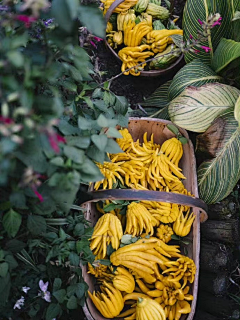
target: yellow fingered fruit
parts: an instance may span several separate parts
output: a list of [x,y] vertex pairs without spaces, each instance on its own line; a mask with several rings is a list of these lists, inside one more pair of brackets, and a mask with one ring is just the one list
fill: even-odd
[[[96,223],[93,234],[90,240],[90,247],[96,256],[96,260],[92,265],[88,264],[88,272],[95,276],[100,287],[100,292],[89,294],[96,307],[104,317],[109,318],[121,317],[127,320],[180,320],[181,316],[192,312],[190,303],[193,299],[188,283],[193,283],[196,271],[196,266],[190,258],[182,256],[178,246],[168,245],[174,232],[178,235],[183,237],[190,232],[195,217],[190,211],[189,207],[176,204],[152,201],[147,201],[124,203],[108,213],[103,210],[114,201],[106,200],[103,204],[97,203],[96,207],[102,215]],[[123,153],[108,155],[111,161],[98,165],[105,178],[94,185],[96,190],[102,185],[103,189],[111,188],[118,179],[124,187],[142,190],[157,190],[192,195],[186,189],[181,180],[186,179],[178,165],[183,153],[182,143],[176,138],[167,139],[161,146],[154,142],[153,134],[149,137],[147,132],[135,142],[127,129],[119,130],[123,137],[116,139]],[[139,61],[146,59],[147,52],[144,50],[150,50],[150,45],[145,44],[140,46],[123,48],[119,52],[124,66],[133,65]],[[136,28],[134,20],[127,23],[123,23],[125,34],[127,29],[132,37],[134,30],[145,29],[145,22]],[[110,243],[114,251],[109,258],[112,266],[108,267],[97,263],[97,259],[104,259],[107,255],[107,247]],[[154,42],[147,34],[148,42],[153,44],[159,34],[153,32]],[[163,45],[164,41],[169,41],[166,36],[157,41],[159,46]],[[124,305],[129,306],[130,309],[120,313]],[[127,208],[125,216],[123,209],[127,204]],[[125,227],[125,238],[123,238],[123,227]],[[134,242],[137,236],[142,237]],[[130,38],[126,41],[136,41]],[[119,18],[125,15],[122,13]]]
[[145,251],[153,249],[157,245],[157,241],[150,243],[144,243],[137,241],[138,242],[120,248],[116,251],[110,256],[110,260],[112,264],[117,266],[122,265],[130,269],[134,272],[140,277],[144,279],[144,281],[148,283],[152,283],[156,281],[156,276],[155,276],[157,264],[162,265],[164,261],[158,257],[156,253],[156,255]]
[[136,47],[140,45],[143,37],[149,32],[152,30],[152,26],[148,26],[150,25],[145,21],[143,21],[138,24],[132,29],[133,32],[130,41],[131,42],[127,45],[131,47]]
[[175,166],[178,166],[178,164],[183,154],[183,150],[182,143],[176,138],[172,138],[167,140],[162,144],[160,151],[164,153]]
[[127,213],[126,217],[127,221],[126,225],[125,234],[130,234],[134,237],[135,236],[139,236],[143,231],[144,229],[147,234],[153,235],[154,230],[153,229],[153,225],[154,227],[156,221],[155,219],[153,220],[152,216],[146,208],[142,205],[140,203],[132,202],[127,208]]
[[133,277],[129,271],[122,267],[118,267],[114,274],[116,274],[113,279],[113,283],[114,287],[121,291],[128,293],[132,293],[134,291],[135,287],[135,281]]
[[167,278],[170,279],[168,280],[174,282],[182,280],[182,278],[184,283],[183,286],[184,288],[188,282],[193,283],[196,271],[196,267],[194,261],[188,257],[184,256],[181,256],[178,260],[174,261],[170,261],[165,263],[166,267],[169,267],[163,272],[171,276]]
[[[123,62],[121,70],[126,76],[130,73],[133,75],[140,75],[140,70],[142,70],[146,64],[147,63],[144,63],[149,57],[154,55],[154,53],[150,51],[143,51],[145,50],[149,50],[151,46],[147,45],[141,45],[134,47],[130,46],[131,42],[131,38],[132,34],[134,31],[128,27],[125,30],[124,37],[127,47],[126,47],[122,49],[118,52],[119,57]],[[126,69],[131,68],[138,65],[140,63],[142,64],[137,67],[137,70],[133,69],[129,70],[130,71],[125,71]],[[150,28],[147,25],[146,28]]]
[[155,41],[151,44],[151,48],[154,53],[159,53],[164,51],[170,42],[171,44],[172,42],[172,40],[170,40],[171,38],[166,37],[160,40],[156,41]]
[[[126,0],[118,6],[113,12],[119,13],[124,12],[125,12],[136,4],[138,0]],[[103,14],[105,15],[108,10],[115,0],[101,0],[101,1],[104,5],[104,7]]]
[[109,33],[113,31],[113,27],[112,23],[108,22],[107,23],[106,33]]
[[135,12],[133,9],[129,9],[131,10],[120,12],[117,16],[117,30],[119,31],[123,31],[124,29],[124,23],[125,23],[130,20],[133,21],[135,21],[136,17]]
[[[129,320],[129,318],[128,316],[133,315],[133,320],[137,319],[136,318],[136,313],[135,315],[136,309],[135,307],[131,307],[131,308],[127,310],[124,312],[123,312],[116,317],[119,318],[124,318],[124,320],[127,320],[125,319]],[[131,317],[130,319],[131,320]]]
[[181,170],[180,168],[176,166],[170,161],[166,155],[162,154],[161,153],[158,157],[157,162],[158,160],[159,170],[161,175],[165,180],[172,181],[179,181],[179,177],[181,179],[186,179],[186,177],[180,172]]
[[144,165],[141,161],[133,160],[128,160],[130,161],[125,161],[121,166],[121,168],[125,173],[124,177],[126,186],[130,186],[130,184],[134,184],[135,188],[136,187],[138,183],[142,181],[145,177],[145,170]]
[[180,212],[179,210],[179,206],[177,204],[163,203],[151,201],[141,201],[141,205],[142,204],[146,207],[153,217],[154,218],[159,222],[158,225],[160,222],[165,223],[171,223],[175,221],[178,217]]
[[126,151],[131,145],[133,141],[132,137],[128,130],[128,129],[124,128],[126,129],[119,130],[119,132],[122,136],[122,138],[117,138],[116,141],[121,149],[124,151]]
[[[173,282],[169,281],[168,277],[161,276],[159,281],[155,283],[156,290],[148,291],[150,292],[146,293],[152,297],[156,297],[154,300],[162,306],[165,312],[167,318],[173,320],[178,319],[179,314],[181,314],[185,312],[188,313],[192,310],[191,309],[190,305],[187,301],[193,300],[193,295],[188,294],[190,287],[188,286],[183,289],[178,281]],[[185,308],[184,312],[180,311],[179,313],[179,302],[181,305],[182,301]],[[158,292],[158,297],[156,293],[156,292]]]
[[185,207],[182,207],[182,209],[178,217],[174,223],[173,225],[173,229],[176,235],[178,235],[182,237],[184,237],[188,235],[190,231],[195,218],[195,216],[193,212],[190,214],[190,208],[189,208],[187,213],[184,217],[183,212],[183,208]]
[[99,181],[94,184],[94,189],[97,190],[98,190],[102,183],[103,187],[103,189],[112,189],[113,183],[116,183],[116,178],[119,179],[122,184],[124,184],[123,180],[120,174],[123,174],[124,176],[124,171],[120,168],[121,162],[116,163],[108,162],[104,162],[103,164],[97,163],[96,163],[104,177],[105,177],[103,180]]
[[[139,76],[148,63],[150,69],[166,68],[173,62],[175,57],[174,55],[165,57],[168,54],[164,50],[168,50],[173,42],[172,35],[183,35],[183,31],[177,28],[169,30],[161,28],[165,28],[159,20],[161,27],[159,31],[153,20],[157,18],[163,20],[169,19],[169,10],[157,4],[149,2],[149,0],[126,0],[116,6],[112,13],[117,13],[117,19],[112,25],[108,22],[106,30],[109,45],[115,49],[124,42],[125,47],[117,53],[122,61],[122,65],[121,70],[124,75],[128,75]],[[115,0],[99,0],[104,4],[100,8],[105,16],[111,6],[114,4]],[[149,44],[149,52],[134,52],[134,49],[140,48],[142,44]],[[133,48],[131,56],[121,51],[127,47]],[[150,58],[155,55],[157,59],[152,59]],[[156,56],[156,54],[161,54],[161,57]],[[159,63],[154,63],[155,60]]]
[[124,35],[124,44],[128,47],[132,46],[131,45],[131,41],[133,32],[133,28],[134,28],[136,24],[135,21],[129,20],[128,21],[124,21],[123,27]]
[[171,237],[174,233],[172,228],[168,225],[161,224],[157,229],[156,236],[161,240],[166,243],[168,243],[171,239]]
[[162,30],[154,30],[150,32],[146,35],[147,41],[149,43],[157,42],[158,41],[175,34],[183,35],[183,30],[178,29],[170,30],[164,29]]
[[[110,213],[116,216],[117,216],[120,221],[122,225],[122,227],[124,227],[126,222],[126,215],[124,215],[120,214],[121,209],[117,208],[108,212],[109,213]],[[101,204],[99,203],[97,203],[96,206],[97,210],[101,213],[104,214],[108,213],[104,211],[104,209],[106,206],[111,204],[112,202],[110,200],[106,200],[103,205],[103,207],[99,205]]]
[[114,249],[118,249],[120,244],[120,240],[121,240],[123,234],[122,227],[121,223],[117,216],[113,216],[115,215],[109,213],[104,215],[100,218],[99,219],[96,225],[95,225],[93,234],[91,238],[90,248],[97,257],[98,259],[102,259],[106,257],[107,251],[107,245],[111,244],[113,248]]
[[[114,276],[110,271],[108,267],[99,263],[97,263],[96,267],[95,267],[89,263],[88,264],[88,273],[92,274],[93,275],[100,280],[106,279],[111,280]],[[95,265],[95,262],[94,263]]]
[[[191,312],[191,308],[190,304],[186,301],[178,301],[175,308],[175,318],[173,318],[171,319],[178,320],[181,318],[182,314],[189,314]],[[170,317],[169,320],[171,320]]]
[[112,285],[106,282],[103,282],[103,284],[101,288],[102,293],[98,292],[96,295],[95,290],[92,295],[88,290],[88,293],[91,299],[96,307],[103,316],[107,318],[112,318],[116,317],[120,313],[123,308],[124,304],[123,298],[120,291],[112,286]]
[[[155,248],[153,249],[166,257],[182,257],[182,255],[180,253],[179,246],[173,245],[168,245],[161,240],[155,237],[151,237],[147,239],[140,239],[134,244],[137,245],[143,244],[145,245],[154,243],[155,244],[153,248]],[[121,247],[119,250],[122,249]],[[150,250],[149,248],[148,250]]]
[[166,320],[166,316],[164,311],[160,304],[156,302],[156,301],[149,298],[139,298],[137,303],[136,310],[136,320]]

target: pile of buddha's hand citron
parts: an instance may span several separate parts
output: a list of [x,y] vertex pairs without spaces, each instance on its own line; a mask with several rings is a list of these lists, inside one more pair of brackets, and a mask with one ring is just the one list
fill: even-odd
[[[179,246],[171,244],[172,237],[176,239],[187,236],[191,230],[195,216],[190,212],[190,208],[182,205],[151,201],[113,201],[107,200],[95,204],[100,216],[95,226],[93,234],[90,240],[90,247],[96,258],[93,265],[88,264],[88,270],[97,280],[97,290],[89,294],[95,306],[104,317],[109,318],[121,317],[127,320],[161,320],[165,319],[174,320],[180,319],[182,315],[190,313],[193,297],[190,293],[190,287],[194,280],[196,267],[192,259],[181,254]],[[130,188],[142,190],[152,190],[179,193],[186,195],[192,195],[185,188],[182,182],[185,178],[179,165],[183,152],[182,140],[174,137],[167,140],[161,145],[155,143],[153,134],[147,140],[147,132],[143,136],[142,143],[138,140],[134,142],[131,135],[127,129],[119,130],[122,137],[116,140],[123,152],[118,154],[109,154],[110,162],[97,163],[105,179],[94,184],[94,189]],[[109,265],[104,265],[105,261]]]
[[[174,52],[173,40],[172,36],[177,35],[183,36],[183,30],[179,29],[175,24],[175,20],[169,20],[169,11],[165,7],[161,6],[161,0],[125,0],[116,8],[111,16],[106,28],[107,40],[110,46],[117,51],[119,57],[122,61],[122,71],[126,75],[130,74],[136,76],[140,75],[140,71],[144,69],[164,69],[168,67],[180,56]],[[100,0],[103,4],[104,15],[115,0]],[[145,61],[153,57],[156,58],[147,64]],[[124,71],[130,68],[132,70]]]

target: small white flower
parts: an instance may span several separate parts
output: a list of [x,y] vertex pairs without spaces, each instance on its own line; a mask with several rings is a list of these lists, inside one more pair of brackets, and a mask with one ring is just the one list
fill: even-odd
[[21,309],[21,306],[25,305],[24,304],[24,298],[22,295],[21,298],[18,300],[16,302],[13,308],[14,309],[19,308],[17,309]]
[[25,293],[29,292],[27,291],[30,290],[30,287],[25,287],[27,286],[23,287],[22,286],[22,291]]
[[41,292],[39,292],[38,296],[39,296],[43,297],[41,298],[48,302],[51,302],[51,295],[49,291],[47,291],[48,285],[49,283],[48,282],[44,283],[41,279],[39,282],[39,286],[41,290]]

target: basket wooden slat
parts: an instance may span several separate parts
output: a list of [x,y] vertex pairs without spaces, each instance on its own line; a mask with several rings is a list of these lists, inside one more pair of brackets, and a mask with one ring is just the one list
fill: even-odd
[[[191,240],[188,246],[188,256],[193,259],[196,265],[196,273],[194,282],[192,285],[191,294],[195,297],[191,304],[191,313],[187,315],[182,315],[181,320],[192,320],[194,316],[196,305],[198,288],[199,266],[200,240],[200,220],[205,221],[207,218],[206,207],[201,200],[184,196],[187,198],[191,198],[189,202],[184,200],[185,203],[192,203],[193,211],[196,216],[191,233],[188,236]],[[162,144],[166,140],[175,136],[166,126],[172,122],[164,120],[148,118],[130,118],[129,122],[128,129],[135,142],[139,138],[141,143],[144,132],[148,132],[148,139],[150,139],[151,134],[154,133],[154,143]],[[198,192],[196,170],[196,164],[193,146],[190,140],[187,144],[183,145],[183,156],[179,164],[182,169],[186,179],[184,182],[185,187],[198,199]],[[107,320],[98,311],[95,307],[90,298],[86,298],[86,303],[83,309],[88,320]],[[85,218],[91,222],[93,227],[100,216],[100,215],[96,209],[94,203],[88,202],[86,205],[86,213]],[[89,289],[92,293],[94,289],[94,277],[87,273],[87,267],[84,265],[82,271],[84,279],[89,286]],[[189,139],[187,132],[183,129],[179,128],[179,130],[183,136]],[[156,192],[146,191],[146,201],[147,199],[147,194],[164,194],[164,192]],[[95,192],[101,194],[107,194],[110,192],[108,191]],[[170,197],[176,198],[176,194],[171,193]],[[87,202],[87,200],[83,200],[79,202]],[[201,214],[199,207],[203,209]],[[129,193],[133,194],[135,193],[130,191]],[[113,194],[117,194],[115,190]],[[174,202],[179,203],[175,199]],[[126,195],[127,190],[124,190]],[[110,198],[106,196],[105,198]]]

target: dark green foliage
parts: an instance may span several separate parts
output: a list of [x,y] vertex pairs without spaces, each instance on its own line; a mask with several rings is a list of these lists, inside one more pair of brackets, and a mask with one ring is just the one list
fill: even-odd
[[[120,136],[115,125],[127,126],[129,104],[125,98],[113,94],[108,83],[102,86],[95,82],[95,71],[88,52],[78,45],[82,27],[86,27],[93,35],[89,37],[94,41],[94,36],[104,37],[105,23],[100,9],[96,6],[84,6],[77,0],[54,0],[43,10],[38,10],[34,18],[31,4],[29,10],[21,10],[24,1],[10,1],[6,11],[1,11],[0,28],[0,104],[1,108],[0,123],[0,248],[0,318],[48,320],[66,318],[72,310],[83,306],[87,287],[82,278],[81,265],[94,261],[94,256],[89,247],[89,240],[93,230],[85,219],[81,208],[77,206],[76,196],[81,183],[87,184],[102,179],[102,175],[94,161],[103,162],[107,157],[107,152],[116,153],[121,151],[113,139]],[[47,290],[51,295],[51,302],[46,300],[43,291],[39,297],[39,280],[49,284]],[[13,305],[23,296],[25,300],[20,309]],[[26,293],[22,287],[30,287]]]

